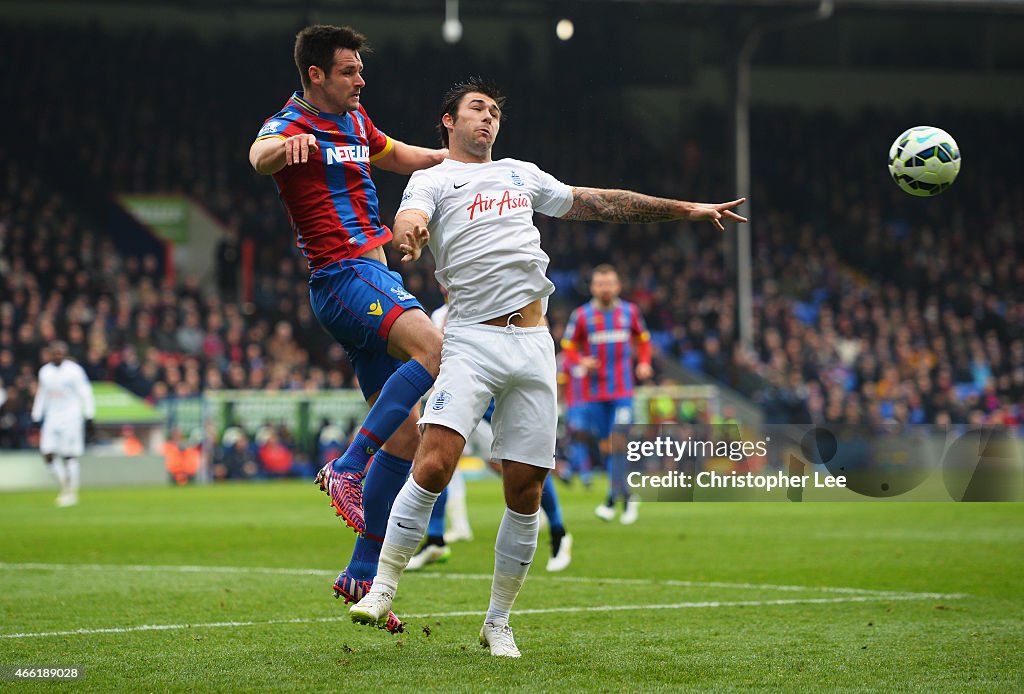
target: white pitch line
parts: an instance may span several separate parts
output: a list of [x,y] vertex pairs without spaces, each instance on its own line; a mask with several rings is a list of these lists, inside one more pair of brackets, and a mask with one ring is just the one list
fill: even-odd
[[43,570],[66,571],[82,570],[95,571],[152,572],[201,573],[248,573],[294,575],[317,575],[332,576],[337,574],[329,570],[292,568],[188,565],[139,565],[34,563],[30,562],[18,563],[0,563],[0,570]]
[[[654,585],[680,587],[769,590],[788,592],[819,592],[858,595],[869,595],[882,597],[889,596],[915,595],[924,598],[941,598],[947,594],[919,592],[885,591],[859,588],[824,586],[808,586],[735,582],[701,581],[692,581],[669,579],[615,578],[537,575],[531,575],[529,580],[543,579],[557,582],[592,583],[618,585]],[[453,580],[492,580],[492,574],[469,574],[434,572],[422,572],[421,576],[435,578],[445,578]]]
[[[934,594],[894,594],[882,596],[857,596],[830,598],[730,601],[709,601],[640,605],[611,605],[547,608],[532,608],[516,610],[516,615],[593,612],[606,612],[652,610],[697,609],[704,608],[778,606],[806,604],[827,604],[922,600],[927,595],[933,595],[945,599],[955,599],[964,596],[953,594],[948,595]],[[9,634],[0,634],[0,639],[17,639],[43,637],[107,634],[117,634],[150,631],[163,631],[291,624],[307,624],[349,621],[347,616],[316,618],[302,618],[256,621],[232,621],[192,624],[141,625],[129,627],[101,628],[45,632],[28,632]],[[453,612],[413,614],[404,616],[404,620],[448,618],[486,615],[486,611],[457,611]]]
[[[703,581],[688,581],[684,580],[573,576],[554,576],[535,573],[529,577],[531,582],[538,580],[573,583],[621,585],[655,585],[677,587],[767,590],[790,592],[815,592],[856,595],[892,596],[903,595],[916,595],[922,598],[941,599],[945,594],[931,593],[917,593],[902,591],[886,591],[858,588],[827,586],[808,586],[735,582]],[[179,573],[248,573],[282,575],[336,576],[336,571],[319,569],[264,567],[184,565],[69,564],[25,562],[0,562],[0,570],[105,571]],[[454,580],[473,580],[492,581],[492,574],[445,573],[441,572],[424,572],[417,574],[424,577]]]

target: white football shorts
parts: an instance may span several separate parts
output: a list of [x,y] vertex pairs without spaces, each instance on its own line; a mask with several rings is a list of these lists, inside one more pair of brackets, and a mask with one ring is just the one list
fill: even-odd
[[84,422],[80,419],[74,419],[69,421],[52,418],[45,418],[40,433],[40,452],[44,455],[54,454],[63,457],[80,457],[84,451]]
[[444,334],[440,372],[419,424],[439,424],[454,430],[468,441],[489,405],[491,398],[495,398],[495,408],[491,421],[493,436],[490,459],[515,461],[549,469],[553,469],[557,426],[556,371],[553,339],[547,327],[521,328],[477,324],[460,326],[448,326]]

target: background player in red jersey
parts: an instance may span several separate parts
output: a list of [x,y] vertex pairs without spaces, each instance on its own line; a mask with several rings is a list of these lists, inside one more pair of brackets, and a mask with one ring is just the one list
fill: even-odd
[[578,363],[587,372],[582,381],[582,393],[590,426],[598,435],[602,452],[607,456],[607,469],[609,477],[609,493],[605,503],[597,507],[595,513],[604,520],[612,520],[615,514],[615,502],[621,499],[623,504],[622,523],[630,524],[636,521],[639,503],[630,498],[626,484],[626,428],[633,422],[634,356],[637,362],[635,369],[636,380],[644,381],[652,376],[650,336],[637,306],[619,298],[621,285],[616,269],[604,263],[594,269],[590,286],[592,300],[574,310],[567,325],[562,344],[567,360]]
[[[272,175],[310,269],[310,303],[320,323],[345,348],[371,410],[345,454],[322,469],[317,480],[347,524],[360,533],[350,563],[335,582],[335,592],[348,602],[360,599],[374,576],[390,505],[408,473],[418,443],[417,420],[419,399],[428,391],[438,373],[441,337],[414,296],[405,289],[399,274],[388,270],[382,245],[392,239],[392,231],[380,221],[376,188],[370,176],[370,164],[405,175],[443,161],[448,151],[415,147],[392,139],[376,128],[361,104],[364,36],[349,28],[315,24],[297,34],[294,56],[304,90],[295,92],[276,115],[265,122],[250,150],[250,162],[257,173]],[[400,631],[401,623],[392,614],[386,628]],[[363,486],[364,472],[371,456],[374,460]]]
[[592,460],[591,449],[595,439],[591,418],[587,407],[588,403],[583,399],[583,386],[587,371],[585,367],[579,363],[579,356],[573,352],[563,350],[558,355],[558,374],[559,396],[565,407],[565,438],[563,446],[568,466],[561,474],[562,480],[570,483],[573,475],[579,475],[584,486],[589,489],[592,483]]

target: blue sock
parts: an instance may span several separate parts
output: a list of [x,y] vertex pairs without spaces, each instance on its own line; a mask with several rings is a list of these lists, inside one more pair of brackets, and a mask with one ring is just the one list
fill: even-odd
[[339,472],[363,472],[369,459],[397,429],[408,416],[412,408],[431,387],[435,381],[419,362],[411,360],[403,364],[388,378],[353,441],[342,457],[333,462],[334,469]]
[[427,537],[443,537],[445,530],[445,512],[448,493],[447,486],[440,494],[435,503],[428,522]]
[[545,480],[542,492],[541,501],[541,507],[547,516],[550,527],[553,533],[556,531],[564,531],[564,524],[560,505],[555,488],[552,475],[550,473]]
[[589,456],[589,447],[584,441],[571,441],[568,447],[568,459],[571,472],[580,475],[581,479],[588,483],[591,476]]
[[624,498],[628,495],[626,481],[627,462],[625,453],[614,453],[609,456],[608,460],[609,482],[612,495]]
[[402,459],[383,451],[377,451],[363,484],[363,498],[366,532],[357,538],[348,567],[348,576],[361,580],[372,580],[376,574],[379,556],[391,508],[395,498],[404,484],[412,465],[412,461]]

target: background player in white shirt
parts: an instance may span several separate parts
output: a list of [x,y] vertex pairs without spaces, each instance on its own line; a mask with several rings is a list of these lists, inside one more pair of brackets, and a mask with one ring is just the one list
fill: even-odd
[[84,450],[85,423],[95,417],[95,405],[91,385],[85,372],[80,365],[67,359],[67,345],[59,340],[49,345],[50,361],[39,369],[37,390],[31,414],[33,422],[42,423],[40,435],[40,451],[62,489],[56,502],[60,507],[77,504],[79,483],[79,459]]
[[529,162],[510,159],[492,161],[491,150],[500,127],[503,99],[496,88],[476,78],[455,86],[444,98],[441,121],[442,142],[449,145],[450,159],[412,175],[394,224],[394,244],[405,254],[403,261],[416,260],[428,242],[436,260],[436,278],[449,292],[449,312],[443,344],[440,374],[420,422],[425,428],[411,474],[393,505],[376,577],[368,594],[349,610],[355,622],[379,625],[387,619],[399,579],[422,538],[435,499],[448,482],[472,431],[494,397],[492,458],[501,459],[506,507],[497,535],[491,601],[479,639],[496,656],[520,657],[508,619],[536,551],[541,490],[554,458],[557,417],[554,343],[543,319],[554,286],[545,275],[549,259],[540,246],[540,233],[533,223],[533,212],[567,219],[638,223],[683,219],[710,221],[721,231],[723,220],[747,221],[732,211],[745,199],[715,205],[650,197],[629,191],[569,187]]

